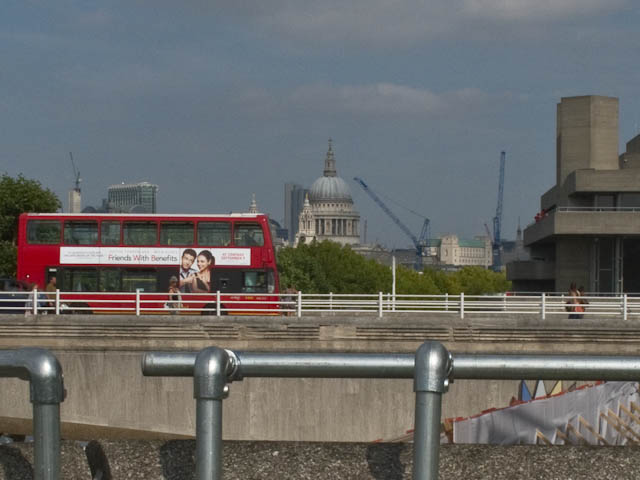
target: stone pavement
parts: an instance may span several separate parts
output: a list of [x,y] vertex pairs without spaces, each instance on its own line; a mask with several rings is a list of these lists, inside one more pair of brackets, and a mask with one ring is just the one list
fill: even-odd
[[[257,442],[224,442],[224,480],[279,479],[285,480],[330,479],[369,480],[407,480],[411,478],[412,444]],[[511,446],[467,445],[442,445],[439,478],[448,480],[513,479],[529,479],[571,480],[604,478],[613,480],[636,479],[640,470],[640,447]],[[97,478],[104,480],[194,480],[194,464],[195,442],[191,440],[165,441],[92,441],[83,449],[84,444],[68,441],[62,442],[62,480],[91,480]],[[32,480],[33,444],[14,444],[0,446],[0,480]]]

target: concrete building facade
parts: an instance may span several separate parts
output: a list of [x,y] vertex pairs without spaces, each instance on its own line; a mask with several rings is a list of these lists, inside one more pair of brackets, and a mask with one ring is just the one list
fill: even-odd
[[640,292],[640,168],[640,135],[627,143],[626,152],[618,156],[618,99],[604,96],[563,97],[557,107],[556,151],[556,185],[541,196],[540,209],[534,222],[524,229],[524,245],[530,250],[531,260],[510,262],[507,266],[507,278],[513,282],[513,289],[519,291],[566,291],[572,282],[584,286],[589,292]]

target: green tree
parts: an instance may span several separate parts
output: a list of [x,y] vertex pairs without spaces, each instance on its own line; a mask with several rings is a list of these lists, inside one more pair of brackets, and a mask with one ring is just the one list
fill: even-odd
[[[338,294],[352,293],[373,294],[379,292],[390,292],[392,288],[392,274],[391,269],[372,260],[368,260],[356,253],[348,246],[342,246],[328,240],[295,247],[288,247],[280,250],[277,259],[282,291],[290,285],[306,293],[327,293],[332,292]],[[399,265],[396,272],[396,294],[404,294],[441,295],[446,293],[456,295],[462,292],[471,295],[489,294],[507,291],[511,286],[503,273],[497,273],[481,267],[465,267],[455,272],[448,272],[427,268],[421,273]]]
[[27,179],[20,174],[16,179],[3,173],[0,179],[0,275],[15,276],[16,272],[16,245],[19,215],[26,212],[45,213],[54,212],[61,208],[61,203],[55,194],[35,180]]
[[510,282],[506,280],[506,275],[502,272],[495,272],[479,266],[469,266],[451,274],[454,280],[458,282],[463,293],[470,295],[493,294],[507,291],[510,287]]
[[334,242],[324,241],[294,247],[288,247],[280,250],[277,257],[281,288],[293,286],[297,289],[307,293],[375,293],[379,291],[389,291],[391,284],[391,272],[389,268],[379,264],[373,260],[368,260],[356,253],[348,246],[342,246]]

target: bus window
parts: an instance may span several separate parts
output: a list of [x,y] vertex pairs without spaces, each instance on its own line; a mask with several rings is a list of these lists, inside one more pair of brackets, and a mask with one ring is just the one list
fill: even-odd
[[267,293],[266,276],[266,272],[262,271],[247,271],[243,273],[243,282],[242,293]]
[[157,282],[156,275],[156,271],[152,269],[128,269],[123,271],[122,276],[122,290],[126,292],[134,292],[138,289],[144,292],[156,292],[157,288],[156,287]]
[[120,230],[121,230],[119,221],[102,221],[101,224],[101,243],[104,245],[116,245],[120,244]]
[[120,291],[120,269],[111,268],[109,269],[103,269],[99,270],[99,291],[104,292],[116,292]]
[[97,243],[98,237],[98,226],[96,221],[64,221],[64,232],[63,234],[64,244],[71,245],[93,245]]
[[194,238],[194,224],[191,222],[162,222],[160,226],[160,245],[192,245]]
[[65,268],[63,271],[62,284],[60,287],[61,290],[69,292],[93,292],[97,291],[97,272],[95,269]]
[[204,246],[228,246],[231,242],[231,224],[228,222],[204,222],[202,221],[198,223],[198,244]]
[[31,244],[57,244],[60,242],[61,230],[61,225],[59,220],[29,220],[27,224],[27,242]]
[[264,246],[264,238],[262,228],[259,224],[236,224],[234,230],[234,244],[237,246]]
[[124,222],[123,233],[123,239],[124,245],[155,245],[157,242],[157,224],[154,222]]

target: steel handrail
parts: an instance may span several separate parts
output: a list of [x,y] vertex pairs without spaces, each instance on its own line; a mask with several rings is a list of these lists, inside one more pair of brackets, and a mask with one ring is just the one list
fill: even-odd
[[418,480],[434,480],[438,478],[441,409],[442,397],[453,379],[513,380],[613,380],[632,381],[640,378],[640,356],[534,355],[495,355],[451,354],[440,342],[426,341],[414,354],[312,353],[273,353],[232,351],[210,346],[199,352],[151,352],[143,355],[141,369],[144,376],[193,377],[196,402],[196,480],[218,480],[222,478],[222,401],[228,394],[228,384],[248,377],[289,378],[413,378],[415,397],[414,460],[413,479]]

